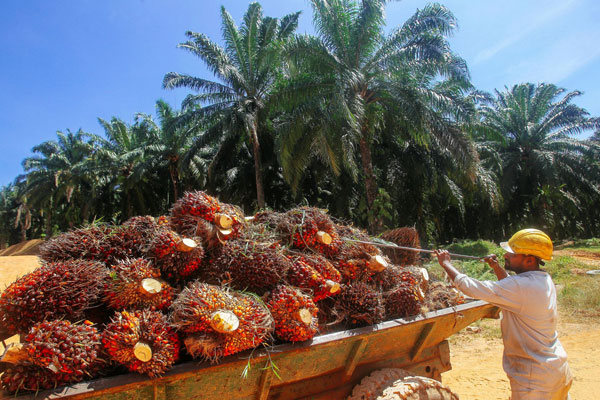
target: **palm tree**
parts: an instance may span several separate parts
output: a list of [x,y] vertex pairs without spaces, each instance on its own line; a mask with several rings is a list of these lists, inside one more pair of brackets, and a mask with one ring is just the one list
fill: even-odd
[[[165,170],[173,189],[173,201],[178,200],[182,186],[182,179],[187,172],[197,179],[202,179],[205,168],[205,161],[197,154],[190,155],[190,149],[194,138],[194,134],[199,128],[193,120],[185,124],[181,124],[182,116],[182,111],[176,111],[163,100],[158,100],[156,104],[156,112],[158,119],[158,125],[150,115],[139,114],[139,128],[145,131],[144,135],[148,135],[148,140],[144,148],[144,161],[137,168],[148,171],[154,170],[160,173]],[[170,202],[167,193],[167,204]]]
[[151,135],[146,128],[147,124],[142,124],[138,121],[134,125],[130,125],[118,118],[114,117],[109,121],[98,118],[99,122],[104,129],[106,140],[102,140],[95,158],[91,161],[107,181],[112,191],[118,191],[123,194],[125,205],[125,214],[128,218],[137,213],[147,213],[150,204],[153,200],[151,183],[149,177],[149,172],[146,168],[148,164],[145,159],[146,148],[149,143]]
[[[71,204],[71,208],[76,208],[80,211],[78,219],[69,221],[70,226],[86,220],[93,206],[95,196],[93,195],[94,185],[93,179],[94,172],[84,168],[85,162],[94,153],[99,137],[81,130],[74,132],[69,130],[65,133],[57,131],[57,140],[47,141],[33,147],[32,151],[34,155],[23,160],[23,167],[26,173],[17,179],[26,181],[24,190],[30,204],[46,211],[46,232],[49,237],[52,232],[52,225],[53,209],[63,200]],[[76,204],[71,203],[74,196],[77,200]]]
[[225,42],[224,48],[210,40],[206,35],[189,31],[185,33],[190,39],[178,46],[199,57],[220,81],[213,81],[173,72],[164,75],[163,87],[168,88],[187,87],[200,93],[186,97],[183,105],[196,118],[207,118],[210,122],[210,127],[197,142],[194,148],[201,148],[206,144],[216,140],[229,141],[226,137],[234,137],[239,145],[250,145],[254,161],[254,166],[257,204],[259,208],[265,208],[265,198],[262,171],[261,148],[261,134],[260,129],[266,116],[266,105],[272,92],[280,63],[280,43],[291,35],[297,27],[299,12],[284,16],[281,20],[263,16],[262,9],[258,3],[251,3],[248,8],[240,28],[236,26],[230,14],[222,6],[221,11],[223,38]]
[[[303,124],[293,120],[285,126],[287,146],[282,153],[282,166],[302,174],[305,167],[298,163],[312,158],[299,148],[310,149],[336,172],[343,166],[355,177],[359,175],[356,159],[360,160],[361,170],[364,181],[367,206],[371,214],[370,222],[371,230],[381,230],[381,220],[373,212],[379,190],[373,164],[372,148],[387,121],[414,141],[425,143],[432,134],[466,158],[471,152],[466,139],[453,124],[473,114],[473,106],[463,98],[466,91],[471,89],[465,62],[451,52],[446,37],[452,33],[457,23],[453,16],[445,7],[435,4],[418,11],[400,27],[387,36],[383,32],[385,21],[384,12],[386,0],[366,0],[359,2],[348,0],[312,0],[314,26],[318,36],[301,35],[286,49],[295,62],[291,83],[286,93],[290,104],[304,108],[326,107],[320,112],[296,114],[311,126],[311,131],[300,134]],[[304,156],[295,158],[296,151]]]
[[[502,195],[506,201],[509,229],[519,228],[526,222],[540,226],[546,225],[548,229],[558,228],[555,224],[562,219],[573,234],[579,230],[571,224],[579,222],[577,212],[588,206],[580,201],[589,196],[597,198],[600,194],[597,168],[588,160],[595,148],[589,141],[579,140],[573,136],[591,129],[600,129],[600,118],[591,118],[586,110],[571,103],[574,99],[582,94],[578,91],[569,92],[552,84],[540,84],[524,83],[508,88],[503,92],[496,91],[493,99],[481,107],[482,124],[486,131],[485,140],[495,140],[497,151],[501,159],[499,175]],[[571,215],[567,218],[568,210],[576,210]],[[556,232],[561,235],[567,232]]]

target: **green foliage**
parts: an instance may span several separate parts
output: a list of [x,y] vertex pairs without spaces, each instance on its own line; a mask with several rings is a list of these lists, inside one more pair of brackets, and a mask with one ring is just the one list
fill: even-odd
[[446,247],[447,250],[452,253],[459,254],[475,256],[485,256],[491,254],[495,254],[501,258],[505,252],[505,251],[495,243],[485,240],[480,239],[475,241],[467,240],[454,243]]

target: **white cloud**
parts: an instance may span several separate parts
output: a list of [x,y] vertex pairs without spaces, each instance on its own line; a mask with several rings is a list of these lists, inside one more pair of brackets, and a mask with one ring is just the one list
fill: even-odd
[[504,71],[504,77],[503,81],[512,84],[524,82],[545,82],[558,84],[579,70],[600,57],[600,29],[594,27],[585,31],[576,32],[555,42],[546,44],[540,52],[529,58],[512,65]]
[[488,60],[506,48],[521,40],[534,31],[549,22],[559,17],[569,10],[578,0],[568,0],[566,1],[558,1],[553,8],[549,8],[544,12],[527,19],[527,25],[522,29],[507,37],[503,40],[488,48],[478,53],[475,57],[473,65],[475,65]]

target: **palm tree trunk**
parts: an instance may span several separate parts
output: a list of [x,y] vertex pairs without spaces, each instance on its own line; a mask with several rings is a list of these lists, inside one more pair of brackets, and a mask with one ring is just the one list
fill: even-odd
[[[363,134],[359,144],[360,146],[361,158],[365,182],[367,205],[368,210],[370,215],[372,213],[373,207],[377,194],[377,185],[375,176],[373,170],[371,152],[369,144]],[[382,222],[378,215],[373,215],[373,218],[369,218],[369,228],[372,234],[377,233],[382,227]]]
[[253,151],[255,170],[256,187],[258,207],[260,209],[266,208],[265,207],[264,190],[262,178],[262,164],[261,159],[260,144],[258,139],[257,130],[257,126],[258,122],[255,116],[253,123],[251,125],[251,136]]
[[46,240],[50,239],[52,236],[53,229],[52,228],[53,205],[51,200],[51,202],[47,210],[47,214],[45,224],[46,222],[46,233]]
[[174,196],[173,202],[174,201],[175,202],[179,198],[178,194],[179,188],[179,175],[177,171],[176,166],[172,164],[170,164],[170,173],[173,186]]

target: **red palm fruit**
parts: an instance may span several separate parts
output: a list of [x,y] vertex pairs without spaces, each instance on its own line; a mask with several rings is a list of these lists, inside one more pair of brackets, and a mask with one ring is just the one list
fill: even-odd
[[[403,247],[420,248],[420,242],[418,233],[414,227],[404,227],[384,232],[381,236],[382,239]],[[390,248],[384,248],[383,251],[392,261],[395,264],[403,266],[412,265],[416,265],[419,261],[420,253],[416,251],[402,250]]]
[[121,263],[114,265],[106,281],[105,298],[106,303],[111,307],[118,310],[125,309],[133,309],[148,308],[153,310],[166,308],[171,304],[174,294],[173,288],[167,283],[160,279],[161,274],[159,269],[152,266],[150,262],[143,259],[139,258],[122,261]]
[[174,302],[172,315],[173,323],[180,331],[184,332],[188,335],[184,341],[189,354],[193,356],[215,361],[225,356],[258,346],[266,339],[273,330],[273,320],[267,308],[259,299],[251,295],[196,281],[192,283],[182,291]]
[[403,282],[407,282],[413,285],[421,285],[421,277],[416,275],[411,270],[394,265],[390,265],[388,268],[372,276],[372,281],[375,286],[383,292],[387,292]]
[[313,296],[313,301],[317,301],[337,294],[340,290],[340,286],[338,282],[326,278],[307,262],[304,255],[298,255],[298,253],[290,253],[288,256],[292,263],[285,280],[290,284],[299,288],[312,290]]
[[372,325],[383,321],[385,316],[385,311],[381,293],[363,282],[357,282],[345,287],[337,298],[334,308],[334,312],[350,326],[361,326]]
[[12,334],[25,332],[35,323],[48,319],[66,318],[72,320],[80,318],[85,310],[94,306],[103,290],[103,283],[107,276],[108,271],[101,263],[83,260],[69,260],[65,261],[48,263],[20,278],[6,289],[0,297],[0,315],[3,321],[5,330]]
[[384,303],[387,318],[403,318],[419,314],[423,303],[424,295],[419,286],[408,281],[400,283],[392,290],[384,294]]
[[203,243],[206,247],[210,247],[224,241],[238,237],[240,232],[245,224],[244,214],[240,208],[229,204],[219,202],[217,199],[201,191],[186,192],[183,197],[176,202],[171,209],[170,222],[173,229],[180,233],[190,236],[198,236],[203,239]]
[[227,242],[217,251],[212,254],[212,261],[205,266],[206,279],[211,282],[227,283],[235,289],[243,290],[247,289],[261,294],[273,288],[283,280],[291,266],[291,261],[283,254],[283,250],[279,245],[271,243],[259,243],[251,241],[233,240]]
[[42,390],[48,390],[66,384],[70,383],[67,376],[55,373],[48,369],[32,364],[17,364],[8,366],[3,372],[0,378],[0,382],[3,390],[10,393],[14,393],[26,391],[36,392]]
[[267,305],[275,322],[275,334],[281,340],[293,342],[311,340],[318,332],[318,320],[317,315],[319,311],[315,304],[310,297],[304,294],[297,289],[290,286],[280,285],[268,296]]
[[155,261],[156,265],[160,270],[163,276],[170,281],[175,282],[179,282],[188,278],[203,265],[203,261],[205,254],[204,249],[200,242],[199,238],[194,238],[192,239],[185,239],[187,246],[186,248],[181,247],[176,251],[162,258]]
[[179,199],[175,202],[171,209],[170,216],[171,223],[174,227],[179,226],[179,217],[189,215],[200,217],[205,220],[213,223],[215,219],[215,215],[221,211],[221,203],[215,198],[202,191],[194,191],[192,192],[187,192]]
[[146,374],[151,377],[158,377],[171,368],[179,356],[180,341],[175,329],[169,324],[166,316],[157,311],[144,310],[131,312],[125,311],[117,312],[110,323],[106,327],[102,335],[102,342],[111,359],[125,366],[131,371]]
[[187,246],[182,237],[176,232],[167,228],[163,228],[158,230],[149,244],[146,252],[149,257],[157,259],[162,259],[175,252],[180,248],[185,250]]
[[288,237],[293,246],[300,249],[313,249],[328,257],[335,257],[339,251],[341,244],[333,222],[324,210],[310,207],[300,207],[288,211],[278,224],[277,228],[284,236]]
[[102,224],[96,224],[63,233],[49,240],[40,246],[40,258],[45,261],[49,262],[60,261],[71,259],[80,259],[95,260],[104,262],[110,254],[111,249],[106,240],[112,229],[110,226]]
[[25,348],[32,363],[50,370],[58,374],[63,374],[68,378],[68,382],[76,382],[95,375],[108,364],[102,350],[101,336],[98,330],[88,320],[81,324],[74,324],[65,320],[55,320],[53,321],[45,321],[32,327],[25,339]]
[[154,217],[150,216],[137,216],[129,219],[122,224],[120,228],[122,232],[123,244],[129,257],[139,257],[143,256],[147,248],[159,227],[159,226]]
[[341,274],[328,259],[321,255],[315,254],[306,253],[302,255],[302,261],[314,268],[318,272],[327,280],[331,280],[335,282],[341,282]]

